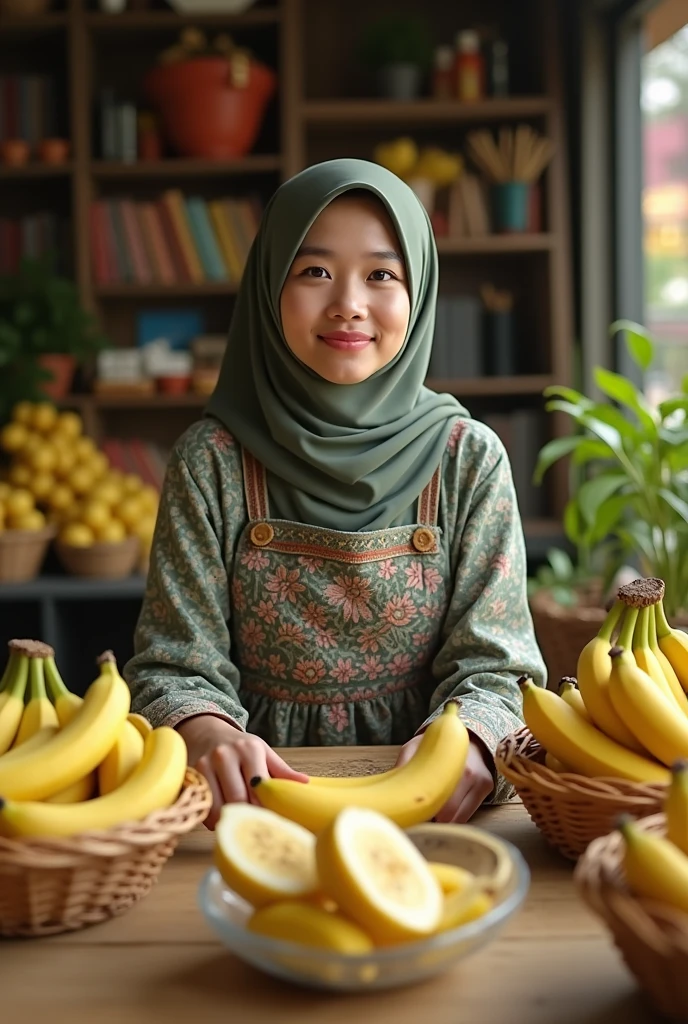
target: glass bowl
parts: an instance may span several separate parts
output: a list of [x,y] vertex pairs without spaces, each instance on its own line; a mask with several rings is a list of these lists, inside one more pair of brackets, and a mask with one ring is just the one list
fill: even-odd
[[491,941],[523,903],[530,884],[530,872],[521,854],[512,844],[473,826],[428,824],[408,828],[407,834],[427,859],[456,865],[493,879],[494,906],[477,920],[422,940],[378,949],[364,955],[351,956],[254,934],[244,926],[253,908],[226,885],[216,869],[211,869],[202,879],[199,890],[199,905],[207,921],[227,947],[239,958],[259,969],[277,977],[307,987],[340,991],[364,991],[402,986],[420,981],[446,970]]

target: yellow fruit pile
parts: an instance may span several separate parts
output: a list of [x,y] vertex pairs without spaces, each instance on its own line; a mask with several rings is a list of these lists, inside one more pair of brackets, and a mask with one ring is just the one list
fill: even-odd
[[247,803],[224,806],[215,834],[214,862],[227,885],[253,907],[246,926],[254,933],[348,955],[362,955],[380,947],[419,940],[479,918],[491,908],[503,878],[509,877],[502,861],[508,856],[500,849],[496,874],[481,877],[457,865],[428,862],[401,828],[384,815],[366,808],[349,807],[341,811],[317,838],[309,830],[266,809]]
[[309,783],[275,778],[255,778],[250,781],[260,804],[318,834],[327,828],[342,809],[352,806],[378,811],[402,827],[407,827],[430,820],[442,807],[454,791],[462,776],[469,747],[469,735],[458,715],[457,702],[451,701],[445,704],[443,712],[428,725],[413,757],[405,764],[375,775],[353,778],[310,777]]
[[140,820],[151,812],[171,806],[179,795],[187,765],[186,747],[179,733],[168,727],[153,728],[143,717],[130,713],[130,691],[117,669],[114,655],[108,650],[98,660],[100,671],[83,698],[69,691],[58,672],[52,648],[36,640],[12,640],[9,644],[9,657],[0,685],[0,835],[11,837],[38,836],[68,836],[93,829],[107,829],[125,822]]
[[577,663],[577,689],[572,680],[562,680],[559,694],[539,688],[528,678],[520,680],[525,724],[547,753],[546,763],[554,770],[574,772],[590,777],[617,777],[639,782],[669,782],[669,768],[676,759],[688,756],[688,634],[670,627],[663,608],[664,584],[660,579],[639,579],[619,589],[616,600],[598,634],[583,648]]
[[90,437],[84,436],[82,418],[74,411],[60,411],[50,402],[29,403],[23,400],[14,407],[11,420],[0,430],[0,446],[11,458],[6,480],[0,487],[0,527],[38,529],[48,520],[57,524],[61,543],[85,548],[95,543],[118,543],[131,535],[139,538],[144,556],[149,554],[158,506],[158,491],[135,474],[127,474],[111,467],[107,458]]

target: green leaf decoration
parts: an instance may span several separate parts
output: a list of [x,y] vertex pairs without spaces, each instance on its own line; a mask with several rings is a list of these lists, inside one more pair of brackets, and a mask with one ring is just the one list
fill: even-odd
[[582,484],[578,491],[578,502],[583,518],[589,526],[594,523],[600,505],[614,494],[622,487],[627,484],[627,478],[624,472],[612,475],[603,475],[589,480]]
[[539,453],[532,480],[536,484],[540,484],[547,469],[558,460],[576,449],[585,439],[579,435],[556,438],[545,444]]
[[654,353],[654,345],[649,335],[643,326],[628,320],[621,319],[612,324],[610,329],[611,335],[624,330],[626,346],[630,356],[641,369],[647,370],[652,361]]

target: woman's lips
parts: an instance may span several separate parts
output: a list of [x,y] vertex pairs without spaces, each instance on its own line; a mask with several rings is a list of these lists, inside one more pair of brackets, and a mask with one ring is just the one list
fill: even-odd
[[350,351],[362,349],[374,339],[370,336],[361,332],[345,331],[337,331],[319,335],[319,338],[332,347],[337,349]]

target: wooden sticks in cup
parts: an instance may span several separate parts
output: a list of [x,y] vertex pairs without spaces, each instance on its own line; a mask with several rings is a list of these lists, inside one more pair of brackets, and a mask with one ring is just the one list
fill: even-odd
[[495,183],[503,183],[512,181],[533,182],[538,178],[553,156],[554,148],[550,140],[540,135],[528,125],[520,124],[514,129],[501,127],[497,142],[489,130],[483,129],[470,132],[467,138],[467,148],[475,164]]

